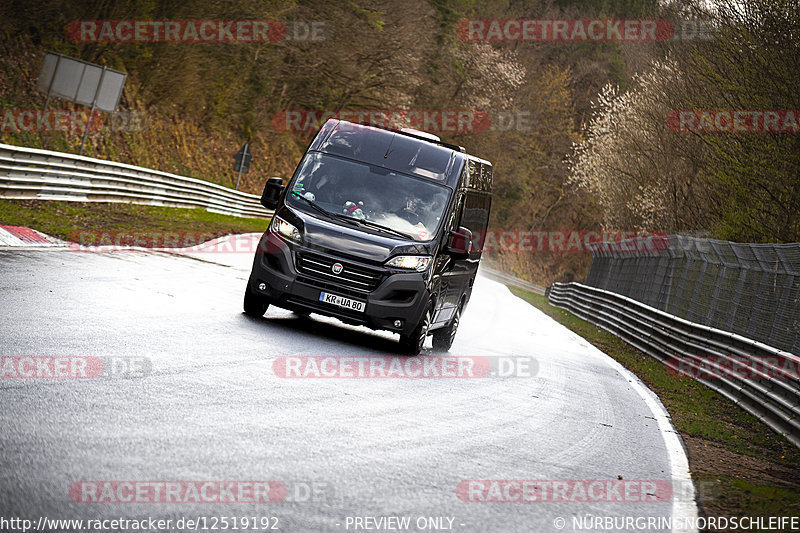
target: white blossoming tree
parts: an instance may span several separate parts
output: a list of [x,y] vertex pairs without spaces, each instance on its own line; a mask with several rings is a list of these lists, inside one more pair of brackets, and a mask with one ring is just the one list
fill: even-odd
[[653,62],[651,69],[634,77],[632,89],[622,94],[615,86],[605,85],[594,105],[594,114],[586,129],[585,139],[573,147],[569,182],[588,191],[597,203],[607,228],[642,229],[672,232],[679,231],[703,222],[703,211],[697,207],[703,193],[696,162],[702,148],[696,138],[675,132],[667,127],[667,118],[676,105],[674,98],[683,75],[674,61],[666,59]]

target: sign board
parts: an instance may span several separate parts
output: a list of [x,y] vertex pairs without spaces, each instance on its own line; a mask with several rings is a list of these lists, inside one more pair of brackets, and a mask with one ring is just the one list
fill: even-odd
[[113,113],[117,107],[127,75],[125,73],[52,52],[48,52],[44,59],[36,87],[40,91],[50,96],[55,96],[75,103],[93,107],[102,111]]
[[252,155],[249,149],[249,143],[246,143],[239,152],[235,153],[235,158],[234,171],[242,173],[248,173],[250,164],[252,160]]

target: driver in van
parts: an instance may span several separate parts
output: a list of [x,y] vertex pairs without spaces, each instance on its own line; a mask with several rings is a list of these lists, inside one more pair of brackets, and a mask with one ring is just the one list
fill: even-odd
[[343,184],[342,173],[338,168],[326,167],[319,170],[319,176],[315,176],[315,178],[306,190],[314,195],[316,201],[320,201],[324,203],[334,204],[342,206],[345,203],[346,199],[341,189],[341,185]]
[[429,212],[428,207],[422,199],[411,193],[407,193],[400,208],[394,211],[394,214],[401,218],[410,224],[414,233],[421,238],[427,238],[429,234],[427,225]]
[[417,224],[421,222],[422,218],[420,213],[421,201],[414,196],[410,194],[406,196],[403,207],[396,213],[412,224]]

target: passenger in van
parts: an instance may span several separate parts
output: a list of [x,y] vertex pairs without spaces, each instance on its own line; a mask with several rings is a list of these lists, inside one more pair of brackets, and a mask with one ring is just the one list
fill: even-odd
[[329,166],[319,171],[319,176],[312,180],[305,192],[314,193],[315,201],[342,206],[348,199],[342,188],[343,182],[341,170],[333,167]]

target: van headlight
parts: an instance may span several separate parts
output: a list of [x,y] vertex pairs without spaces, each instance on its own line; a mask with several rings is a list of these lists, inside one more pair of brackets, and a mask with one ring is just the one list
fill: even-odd
[[406,270],[413,270],[421,272],[426,270],[431,260],[431,256],[419,256],[406,255],[402,256],[397,256],[389,260],[385,265],[388,267]]
[[277,233],[289,239],[297,242],[301,242],[301,233],[295,226],[287,222],[278,216],[274,216],[273,220],[270,226],[270,231]]

